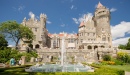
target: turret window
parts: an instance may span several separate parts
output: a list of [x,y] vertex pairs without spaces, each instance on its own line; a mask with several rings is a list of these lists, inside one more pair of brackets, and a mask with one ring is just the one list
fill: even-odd
[[106,41],[106,37],[104,37],[103,36],[102,41]]

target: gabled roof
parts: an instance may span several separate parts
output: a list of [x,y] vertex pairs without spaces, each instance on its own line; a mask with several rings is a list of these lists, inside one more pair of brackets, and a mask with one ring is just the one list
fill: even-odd
[[99,2],[97,6],[97,8],[103,7],[103,5]]
[[84,24],[85,26],[84,21],[81,22],[79,27],[84,26]]

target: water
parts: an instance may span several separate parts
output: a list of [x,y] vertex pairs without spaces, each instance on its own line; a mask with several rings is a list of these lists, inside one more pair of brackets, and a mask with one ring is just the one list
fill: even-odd
[[36,65],[32,66],[27,69],[25,69],[25,71],[30,72],[88,72],[86,71],[91,70],[90,66],[84,66],[80,64],[68,64],[63,66],[58,64],[47,64],[43,65],[38,65],[40,66]]

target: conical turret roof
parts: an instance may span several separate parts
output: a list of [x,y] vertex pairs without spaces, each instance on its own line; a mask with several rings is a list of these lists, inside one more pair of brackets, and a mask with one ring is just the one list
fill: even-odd
[[103,7],[103,5],[99,2],[97,6],[97,8]]
[[84,21],[81,22],[79,27],[84,26],[84,24],[85,26]]

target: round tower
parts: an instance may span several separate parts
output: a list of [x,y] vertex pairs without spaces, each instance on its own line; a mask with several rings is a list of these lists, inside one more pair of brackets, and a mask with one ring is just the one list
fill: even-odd
[[93,18],[94,18],[95,26],[96,27],[97,41],[104,41],[109,43],[108,47],[111,47],[112,45],[111,33],[110,24],[110,11],[104,6],[99,2],[98,4]]

